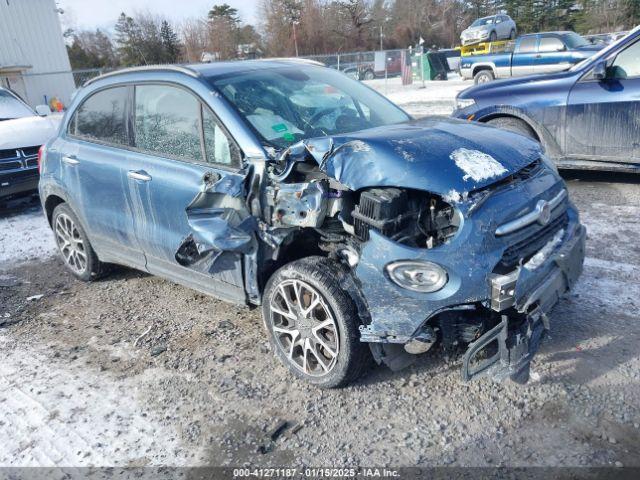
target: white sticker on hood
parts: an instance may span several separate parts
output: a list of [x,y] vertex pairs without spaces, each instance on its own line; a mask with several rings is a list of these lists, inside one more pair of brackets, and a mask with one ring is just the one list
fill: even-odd
[[463,180],[471,179],[477,182],[501,175],[507,172],[507,169],[498,161],[491,156],[478,150],[472,150],[464,148],[459,148],[452,152],[450,157],[455,163],[465,174]]

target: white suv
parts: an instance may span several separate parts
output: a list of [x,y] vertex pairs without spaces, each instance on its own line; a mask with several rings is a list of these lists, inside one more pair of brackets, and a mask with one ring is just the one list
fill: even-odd
[[463,45],[468,45],[483,42],[490,42],[507,39],[515,39],[517,31],[515,22],[507,15],[503,14],[500,14],[482,18],[476,20],[465,30],[461,33],[461,41]]
[[49,139],[55,135],[61,120],[62,115],[52,115],[49,107],[42,105],[37,106],[35,112],[16,95],[7,89],[0,88],[0,202],[10,197],[32,193],[36,193],[39,178],[37,166],[37,157],[38,149]]

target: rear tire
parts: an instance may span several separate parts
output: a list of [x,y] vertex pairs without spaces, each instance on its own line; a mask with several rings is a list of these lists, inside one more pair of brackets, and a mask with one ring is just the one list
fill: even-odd
[[267,283],[263,296],[262,312],[272,349],[281,362],[297,377],[321,388],[335,388],[344,386],[363,375],[373,363],[369,346],[359,341],[359,317],[356,305],[350,296],[341,288],[337,279],[344,275],[343,266],[324,257],[313,256],[292,262],[282,267],[273,274]]
[[474,82],[476,85],[490,82],[494,80],[496,78],[491,70],[488,70],[484,69],[486,70],[481,70],[475,74],[474,78]]
[[66,203],[61,203],[53,210],[51,223],[55,239],[63,261],[68,270],[80,280],[88,282],[99,278],[107,272],[107,266],[98,259],[80,222],[75,214]]
[[363,75],[363,79],[366,80],[373,80],[375,79],[375,75],[373,71],[371,70],[366,70]]
[[506,130],[521,134],[536,141],[539,141],[535,132],[527,123],[520,119],[512,117],[499,117],[490,120],[486,122],[487,124]]

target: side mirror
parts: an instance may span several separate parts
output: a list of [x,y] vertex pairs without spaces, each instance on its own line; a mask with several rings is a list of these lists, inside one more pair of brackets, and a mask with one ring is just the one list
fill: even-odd
[[49,106],[45,105],[37,105],[35,108],[36,113],[40,116],[46,116],[51,115],[52,112]]
[[607,66],[606,61],[599,61],[594,66],[592,75],[595,80],[602,81],[606,79],[607,77]]

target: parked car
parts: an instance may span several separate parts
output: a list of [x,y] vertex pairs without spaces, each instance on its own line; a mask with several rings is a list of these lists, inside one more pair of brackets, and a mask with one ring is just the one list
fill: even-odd
[[513,45],[503,52],[469,56],[462,57],[460,73],[464,79],[474,79],[476,84],[488,82],[498,78],[529,75],[537,73],[547,73],[567,70],[573,65],[593,55],[602,48],[602,45],[593,45],[579,35],[573,32],[546,32],[542,33],[523,35],[517,39]]
[[15,94],[8,89],[0,88],[0,202],[5,201],[12,197],[29,194],[36,193],[38,184],[37,153],[41,145],[54,135],[62,117],[51,116],[49,107],[42,105],[37,107],[37,114]]
[[517,32],[516,23],[507,15],[501,14],[481,18],[476,20],[466,29],[462,32],[460,37],[462,45],[468,45],[483,42],[493,42],[498,40],[511,39],[515,39]]
[[538,75],[475,86],[460,93],[457,98],[457,109],[452,116],[495,125],[517,132],[541,142],[548,155],[561,167],[640,172],[640,43],[640,32],[637,28],[626,37],[565,72],[548,75]]
[[[359,80],[372,80],[376,78],[392,77],[401,75],[401,52],[397,50],[385,52],[386,70],[384,68],[376,69],[375,62],[362,63],[357,66],[358,76]],[[345,73],[350,74],[346,70]]]
[[[396,368],[440,342],[447,350],[469,343],[463,366],[464,380],[486,373],[525,382],[552,306],[580,275],[584,253],[585,232],[562,180],[535,142],[514,133],[439,117],[416,121],[377,92],[333,69],[287,61],[249,61],[194,65],[190,67],[150,67],[119,71],[91,81],[75,96],[58,135],[41,150],[41,201],[67,268],[80,279],[90,281],[105,273],[107,264],[116,263],[138,268],[232,302],[260,305],[274,354],[297,376],[321,387],[339,387],[360,376],[373,359]],[[497,344],[500,353],[477,359]]]

